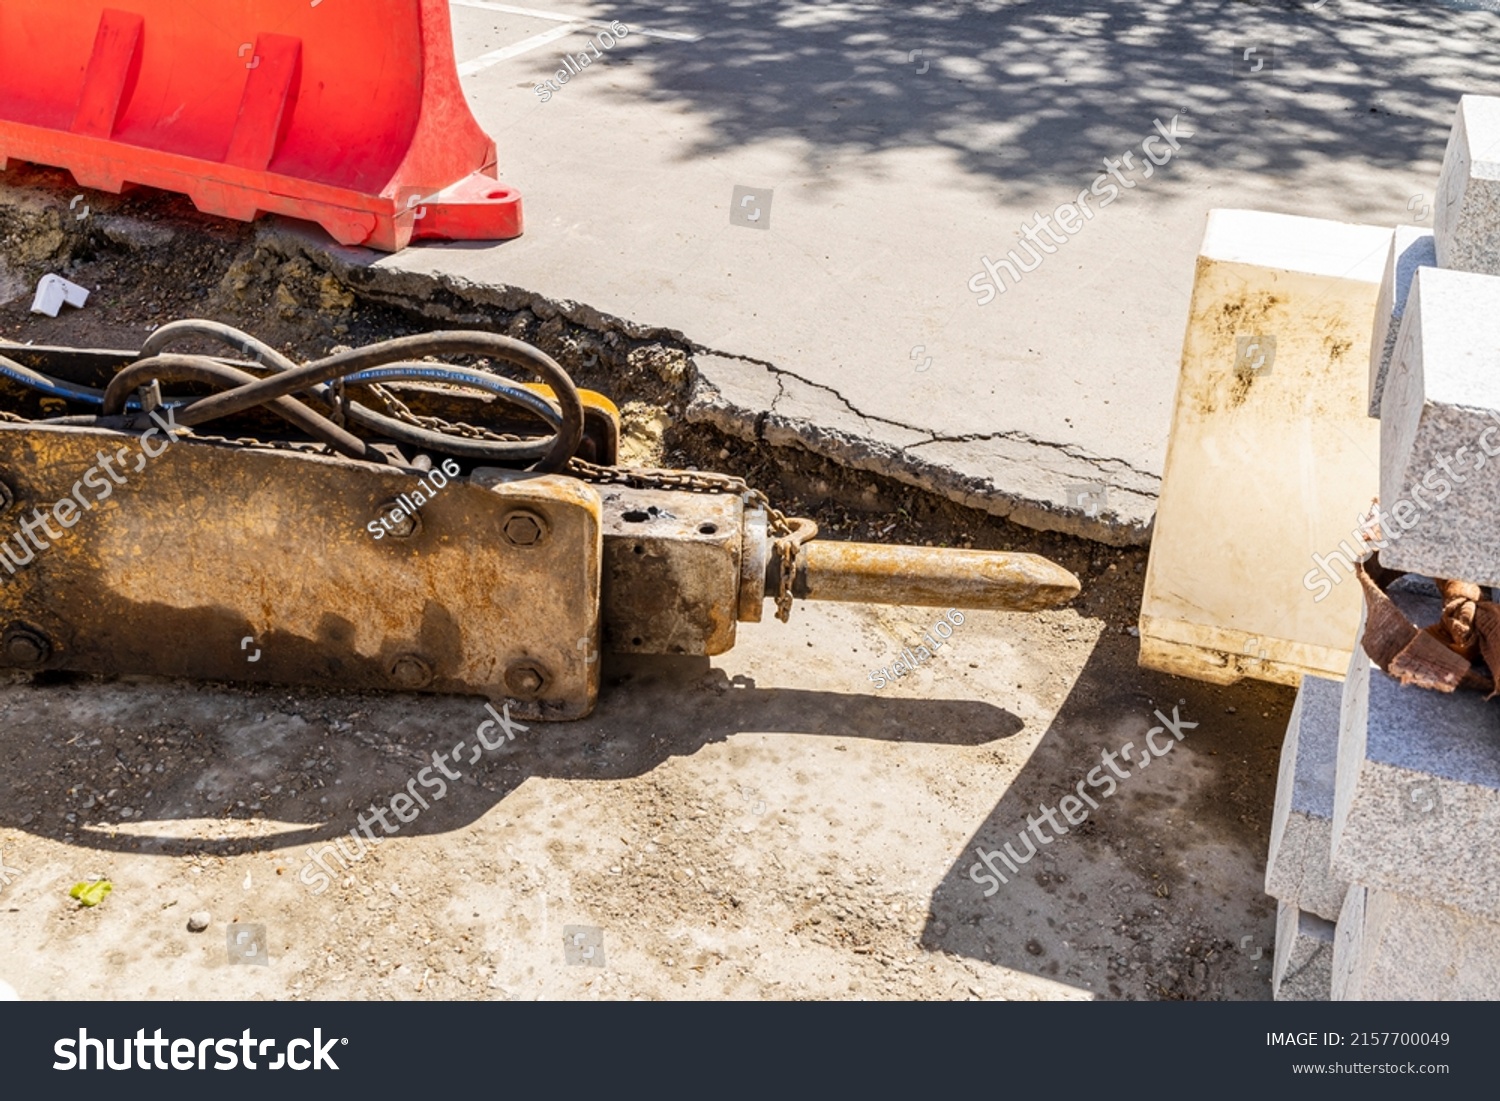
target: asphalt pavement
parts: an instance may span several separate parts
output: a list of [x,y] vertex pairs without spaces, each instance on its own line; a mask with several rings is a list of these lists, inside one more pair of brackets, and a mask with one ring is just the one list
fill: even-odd
[[1210,208],[1239,207],[1382,225],[1424,223],[1454,108],[1461,93],[1491,91],[1500,77],[1500,16],[1469,3],[1087,3],[779,4],[680,2],[531,8],[455,0],[452,19],[465,89],[477,117],[498,141],[501,178],[524,193],[527,233],[506,244],[424,245],[371,263],[529,295],[685,335],[698,346],[703,414],[742,432],[799,444],[1025,523],[1125,545],[1149,539],[1197,250]]

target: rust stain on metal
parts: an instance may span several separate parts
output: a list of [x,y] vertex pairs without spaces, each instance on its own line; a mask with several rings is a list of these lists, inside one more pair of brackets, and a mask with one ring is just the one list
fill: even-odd
[[1081,589],[1076,576],[1041,556],[1006,552],[814,541],[802,548],[793,588],[794,595],[803,599],[1029,612],[1051,608],[1073,599]]
[[735,644],[739,608],[743,504],[738,497],[663,490],[641,490],[609,486],[604,493],[604,562],[603,633],[606,648],[618,652],[710,656],[726,652]]
[[[598,651],[711,657],[734,647],[738,622],[759,621],[765,600],[803,599],[1027,611],[1063,604],[1080,591],[1076,577],[1047,559],[1024,554],[815,541],[811,521],[789,520],[741,479],[716,474],[615,468],[619,413],[606,399],[583,392],[583,441],[564,475],[534,475],[499,467],[453,468],[444,484],[390,445],[352,447],[357,462],[291,443],[266,410],[252,406],[215,431],[238,439],[183,436],[146,459],[135,436],[93,427],[0,422],[0,536],[14,540],[16,561],[0,560],[0,666],[506,697],[519,717],[568,720],[589,714],[598,695]],[[399,387],[405,412],[439,418],[461,436],[477,420],[493,431],[536,432],[540,414],[417,384]],[[6,347],[16,360],[74,384],[100,387],[135,354]],[[18,527],[73,498],[82,510],[51,543],[30,553]],[[52,399],[0,380],[0,396],[34,419]],[[106,454],[139,461],[102,481]],[[578,406],[571,413],[568,447],[579,435]]]
[[[21,623],[46,638],[50,651],[43,667],[95,673],[142,673],[210,679],[509,696],[504,673],[519,661],[546,670],[546,691],[516,711],[539,718],[577,718],[589,713],[597,695],[598,669],[575,644],[578,639],[597,641],[600,580],[600,507],[597,492],[572,478],[520,476],[504,485],[482,486],[458,479],[419,505],[419,529],[407,539],[376,533],[383,503],[419,492],[420,475],[325,456],[180,441],[134,470],[13,576],[0,569],[0,629]],[[14,535],[21,521],[71,496],[100,458],[124,447],[140,455],[134,436],[88,429],[0,425],[0,475],[13,489],[15,501],[0,517],[0,537]],[[503,536],[507,517],[519,510],[546,519],[545,547],[516,547]],[[251,664],[239,644],[252,637],[263,656]],[[25,664],[0,651],[0,663]]]

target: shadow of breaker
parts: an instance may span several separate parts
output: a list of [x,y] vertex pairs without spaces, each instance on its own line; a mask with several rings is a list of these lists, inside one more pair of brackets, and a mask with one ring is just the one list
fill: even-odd
[[[25,767],[0,768],[0,824],[98,851],[230,857],[250,852],[291,851],[300,865],[307,847],[342,842],[349,859],[364,858],[351,835],[371,806],[387,806],[425,771],[428,782],[414,785],[429,803],[402,825],[394,836],[438,835],[462,829],[482,817],[531,777],[607,782],[644,775],[673,756],[686,756],[743,731],[773,730],[839,738],[972,746],[1014,736],[1023,722],[1005,709],[973,700],[905,700],[844,693],[756,687],[749,677],[730,678],[704,658],[606,657],[605,688],[594,716],[577,722],[520,724],[518,736],[475,756],[477,727],[491,718],[483,699],[373,695],[341,696],[339,707],[368,715],[360,725],[387,733],[363,741],[323,723],[283,713],[251,723],[219,718],[187,739],[195,757],[142,747],[138,735],[126,732],[165,691],[200,702],[210,715],[228,697],[221,688],[148,681],[107,686],[122,696],[115,723],[86,745],[58,741],[54,720],[7,730],[3,749]],[[89,791],[121,786],[121,767],[133,772],[141,755],[163,770],[145,769],[150,790],[104,802],[80,798]],[[186,838],[149,830],[153,823],[212,818],[233,837]],[[66,807],[33,799],[32,781],[40,777],[66,777]],[[448,767],[463,778],[444,780],[444,797],[437,799],[433,754],[448,754]],[[307,825],[262,834],[238,828],[258,818]],[[112,816],[125,797],[137,808],[128,832]],[[70,681],[40,691],[67,696],[77,684]],[[496,723],[484,735],[492,743],[503,739]],[[37,709],[48,720],[56,713],[45,704]]]

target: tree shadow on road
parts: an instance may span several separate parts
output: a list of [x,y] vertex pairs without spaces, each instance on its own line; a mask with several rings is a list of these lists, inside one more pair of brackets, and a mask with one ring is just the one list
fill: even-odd
[[653,101],[707,118],[711,135],[690,146],[682,158],[711,157],[755,142],[803,142],[808,170],[821,174],[832,157],[917,148],[945,150],[970,174],[1003,184],[1011,199],[1098,174],[1102,156],[1115,157],[1153,132],[1153,120],[1182,112],[1191,123],[1193,158],[1227,171],[1294,177],[1309,169],[1330,185],[1344,174],[1329,163],[1397,168],[1440,159],[1459,94],[1493,91],[1500,80],[1500,14],[1421,3],[1397,3],[1159,0],[1104,4],[1067,0],[1022,3],[975,0],[919,5],[719,3],[702,0],[638,4],[632,23],[703,35],[692,43],[633,38],[634,49],[612,51],[605,63],[649,66]]

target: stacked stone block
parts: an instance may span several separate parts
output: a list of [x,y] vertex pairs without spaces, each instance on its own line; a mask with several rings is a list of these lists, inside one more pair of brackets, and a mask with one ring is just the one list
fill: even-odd
[[[1500,703],[1475,692],[1444,693],[1401,684],[1376,668],[1363,651],[1363,624],[1343,686],[1315,676],[1303,679],[1283,750],[1265,886],[1279,904],[1273,992],[1279,1000],[1493,999],[1500,988]],[[1389,254],[1370,352],[1369,409],[1380,418],[1382,564],[1409,573],[1388,590],[1396,606],[1416,625],[1435,623],[1441,611],[1436,576],[1500,586],[1500,98],[1467,96],[1461,103],[1444,164],[1433,232],[1398,228]]]

